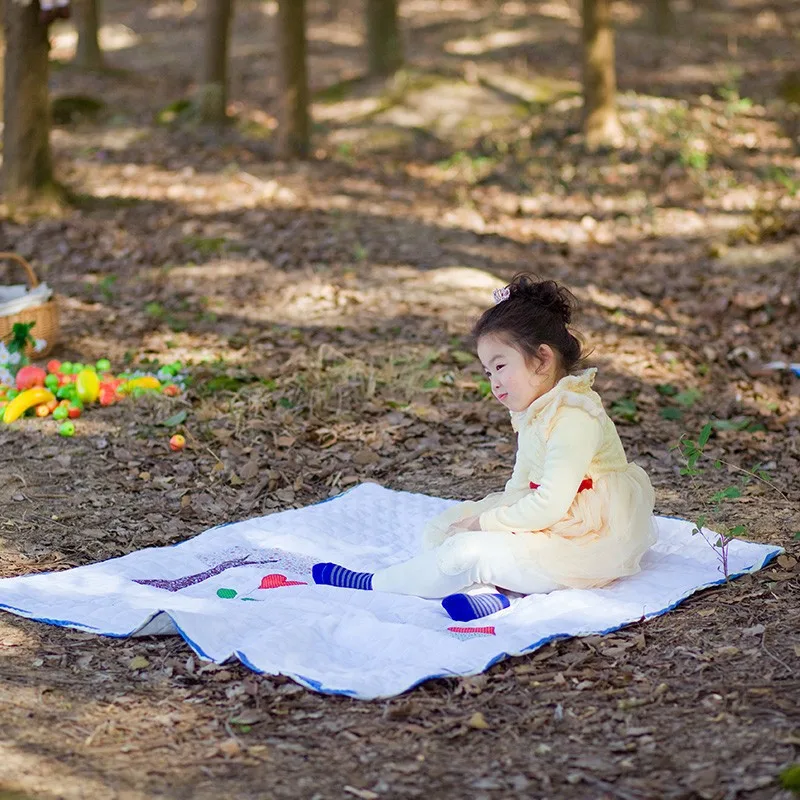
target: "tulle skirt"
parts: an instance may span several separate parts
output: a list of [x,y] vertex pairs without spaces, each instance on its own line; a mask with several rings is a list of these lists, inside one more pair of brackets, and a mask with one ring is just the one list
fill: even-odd
[[[642,468],[635,464],[628,464],[626,469],[594,477],[592,488],[578,493],[564,518],[546,530],[514,532],[526,542],[527,560],[533,572],[546,575],[562,586],[574,588],[592,588],[606,585],[616,579],[639,572],[641,556],[657,541],[653,516],[654,494],[649,478]],[[426,550],[436,547],[448,538],[448,527],[459,520],[502,505],[510,505],[523,496],[527,489],[492,494],[479,501],[468,501],[451,507],[428,523],[423,539]]]

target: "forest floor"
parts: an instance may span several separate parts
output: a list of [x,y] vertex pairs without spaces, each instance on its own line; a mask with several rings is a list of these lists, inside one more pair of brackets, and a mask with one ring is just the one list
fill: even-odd
[[[24,254],[62,297],[63,336],[54,356],[86,362],[108,356],[116,366],[153,360],[191,364],[192,385],[185,397],[145,399],[85,413],[72,440],[55,437],[53,422],[30,419],[0,431],[0,576],[57,570],[180,541],[218,523],[314,503],[362,480],[445,497],[475,497],[502,486],[510,471],[514,442],[506,414],[488,397],[467,337],[471,322],[503,281],[523,268],[567,283],[583,306],[577,322],[592,348],[598,388],[630,454],[654,480],[658,513],[692,518],[711,509],[713,493],[735,483],[743,494],[719,506],[715,523],[746,526],[746,538],[787,549],[768,569],[692,598],[664,616],[601,638],[566,640],[496,665],[481,677],[430,681],[396,700],[366,702],[311,693],[282,678],[255,675],[239,664],[203,666],[180,638],[106,639],[2,615],[0,628],[0,798],[508,798],[790,798],[777,777],[800,751],[800,378],[760,368],[769,360],[800,361],[800,116],[790,102],[798,86],[800,9],[792,0],[678,3],[676,35],[656,37],[639,4],[616,2],[620,111],[627,142],[616,152],[585,153],[579,134],[580,20],[576,3],[407,0],[402,4],[410,67],[386,85],[364,80],[360,3],[341,1],[335,15],[312,3],[309,29],[315,124],[313,160],[301,165],[275,161],[270,138],[275,125],[274,3],[238,2],[231,67],[233,124],[223,134],[198,130],[181,118],[181,101],[191,95],[203,23],[193,3],[107,0],[103,36],[110,70],[84,75],[68,65],[75,39],[68,25],[53,30],[53,95],[89,95],[105,103],[96,116],[68,116],[52,133],[60,179],[76,194],[76,206],[55,218],[0,208],[0,246]],[[770,485],[729,468],[707,469],[695,486],[682,476],[674,444],[714,420],[709,456],[766,475]],[[163,421],[184,409],[188,448],[171,454]]]

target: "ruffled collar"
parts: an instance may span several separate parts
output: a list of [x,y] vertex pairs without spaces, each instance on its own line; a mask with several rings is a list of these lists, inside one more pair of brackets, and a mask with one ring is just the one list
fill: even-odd
[[566,375],[557,382],[554,387],[535,400],[524,410],[517,412],[511,411],[510,415],[513,428],[516,432],[521,426],[535,418],[542,410],[548,406],[562,394],[567,392],[579,394],[587,394],[592,391],[592,387],[597,373],[597,368],[592,367],[584,370],[576,375]]

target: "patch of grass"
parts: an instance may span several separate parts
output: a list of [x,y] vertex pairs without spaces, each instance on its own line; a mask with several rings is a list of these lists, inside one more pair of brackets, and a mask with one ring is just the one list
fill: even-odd
[[159,125],[169,125],[188,120],[193,114],[193,105],[191,100],[187,98],[181,98],[168,104],[155,113],[155,123]]
[[224,237],[209,237],[187,236],[181,242],[204,256],[216,255],[223,251],[229,241]]

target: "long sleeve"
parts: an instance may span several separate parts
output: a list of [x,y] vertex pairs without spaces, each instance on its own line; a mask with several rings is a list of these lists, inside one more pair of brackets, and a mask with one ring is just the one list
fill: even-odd
[[496,507],[481,514],[480,522],[482,530],[529,531],[544,530],[563,518],[571,505],[601,441],[602,430],[600,421],[582,409],[574,407],[568,407],[561,410],[547,443],[542,476],[539,487],[511,505]]

